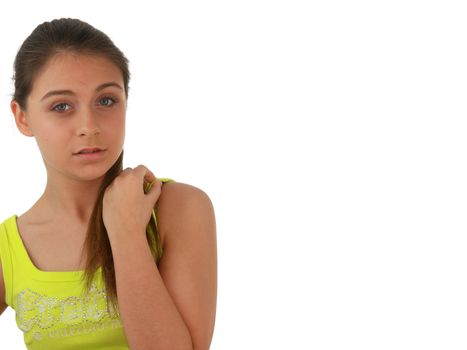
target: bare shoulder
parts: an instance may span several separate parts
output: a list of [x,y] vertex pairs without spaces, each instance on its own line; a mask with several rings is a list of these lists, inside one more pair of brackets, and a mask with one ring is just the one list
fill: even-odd
[[210,201],[209,197],[203,190],[199,188],[185,183],[179,182],[167,182],[163,184],[161,194],[159,198],[158,204],[161,206],[167,203],[170,205],[178,204],[179,205],[185,205],[189,202],[193,201],[198,200]]
[[160,196],[156,205],[157,214],[161,237],[161,241],[164,243],[166,232],[178,232],[182,225],[188,222],[192,223],[197,220],[201,220],[205,218],[208,220],[214,220],[214,208],[211,200],[206,192],[199,188],[185,183],[177,182],[168,182],[163,184]]

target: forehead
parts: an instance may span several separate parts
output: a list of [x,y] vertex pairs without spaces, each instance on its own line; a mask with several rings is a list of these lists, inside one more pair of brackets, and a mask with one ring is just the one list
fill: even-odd
[[113,63],[109,59],[99,56],[95,56],[71,53],[59,53],[50,58],[34,79],[31,96],[41,96],[50,90],[55,89],[68,89],[78,92],[85,92],[92,89],[93,91],[99,85],[106,82],[113,81],[120,83],[123,87],[123,78],[121,70]]

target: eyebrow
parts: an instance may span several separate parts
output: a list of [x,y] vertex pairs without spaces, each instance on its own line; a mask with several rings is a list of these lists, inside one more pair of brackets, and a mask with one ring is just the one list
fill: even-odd
[[[42,97],[40,101],[42,101],[47,98],[56,95],[75,95],[75,93],[71,90],[53,90],[48,92]],[[116,87],[123,91],[123,89],[120,85],[115,82],[108,82],[98,86],[95,90],[97,93],[107,87],[112,87],[110,86]]]

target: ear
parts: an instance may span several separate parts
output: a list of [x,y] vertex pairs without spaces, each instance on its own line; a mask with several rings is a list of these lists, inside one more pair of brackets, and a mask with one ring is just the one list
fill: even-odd
[[10,107],[14,116],[15,120],[15,122],[18,128],[23,135],[31,137],[34,136],[34,135],[31,129],[28,121],[26,117],[26,113],[20,106],[17,101],[13,100],[10,105]]

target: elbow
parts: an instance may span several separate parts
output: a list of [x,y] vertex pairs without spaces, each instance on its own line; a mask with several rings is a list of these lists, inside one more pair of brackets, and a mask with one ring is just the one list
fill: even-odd
[[[168,343],[167,346],[162,349],[172,350],[198,350],[198,347],[194,346],[191,337],[179,337],[181,338],[177,339],[179,341],[171,341],[169,345]],[[153,349],[155,350],[159,350],[161,349],[160,345]]]

